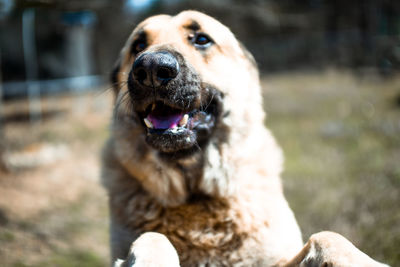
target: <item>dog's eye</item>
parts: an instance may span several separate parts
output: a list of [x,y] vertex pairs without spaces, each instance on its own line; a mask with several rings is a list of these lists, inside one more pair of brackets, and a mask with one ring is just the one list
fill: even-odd
[[147,46],[146,42],[141,40],[138,40],[134,42],[132,46],[132,51],[135,55],[136,54],[144,50]]
[[212,41],[208,38],[209,37],[203,34],[199,34],[199,36],[198,34],[195,40],[195,44],[204,46],[205,45],[211,42]]
[[204,49],[208,47],[212,44],[213,44],[213,41],[207,34],[203,33],[199,33],[189,36],[189,38],[196,48]]

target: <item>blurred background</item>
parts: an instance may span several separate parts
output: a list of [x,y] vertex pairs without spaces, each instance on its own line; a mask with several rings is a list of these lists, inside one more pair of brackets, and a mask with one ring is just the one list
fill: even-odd
[[395,0],[223,0],[217,1],[197,0],[0,0],[0,266],[107,266],[109,261],[107,196],[99,183],[99,157],[102,145],[107,137],[112,105],[112,97],[108,78],[119,51],[135,25],[147,16],[160,13],[175,14],[184,9],[195,9],[213,16],[228,26],[254,55],[260,68],[265,108],[268,114],[266,124],[273,132],[284,149],[286,160],[283,181],[287,198],[297,217],[305,240],[314,232],[329,230],[338,231],[371,256],[394,266],[400,266],[400,10],[400,2]]

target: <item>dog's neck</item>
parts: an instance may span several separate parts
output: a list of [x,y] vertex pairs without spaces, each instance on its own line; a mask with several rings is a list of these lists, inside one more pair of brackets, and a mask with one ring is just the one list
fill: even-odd
[[[236,142],[235,137],[231,137],[226,143],[218,144],[211,142],[202,150],[189,157],[178,159],[172,162],[161,158],[157,152],[151,150],[146,153],[145,160],[130,158],[117,156],[129,175],[128,179],[137,179],[143,189],[156,199],[164,206],[176,206],[184,203],[191,199],[193,195],[204,195],[212,197],[225,198],[230,197],[235,195],[240,179],[246,179],[244,172],[251,171],[247,169],[252,165],[245,163],[255,161],[255,157],[263,156],[260,153],[261,147],[267,151],[275,151],[262,144],[263,140],[268,140],[265,136],[264,128],[250,130],[248,138],[241,139],[241,142],[233,145],[228,142]],[[265,170],[264,173],[278,174],[281,171],[280,170]],[[117,155],[120,150],[117,145],[114,149]],[[255,144],[250,140],[260,140]],[[245,171],[241,166],[247,166]],[[266,162],[266,165],[273,165]],[[263,173],[262,169],[259,173]],[[234,149],[239,151],[232,151]]]

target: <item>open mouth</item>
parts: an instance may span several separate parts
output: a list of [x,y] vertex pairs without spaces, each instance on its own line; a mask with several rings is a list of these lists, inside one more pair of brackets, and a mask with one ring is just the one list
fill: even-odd
[[150,107],[150,111],[148,111],[148,114],[143,120],[148,129],[159,130],[164,130],[173,129],[177,130],[178,127],[184,127],[188,124],[189,113],[184,114],[183,110],[178,109],[168,106],[161,102],[156,102],[148,106],[147,111]]
[[205,108],[194,109],[190,110],[185,110],[177,108],[162,101],[155,101],[147,106],[144,112],[139,112],[139,117],[141,118],[143,125],[147,130],[146,141],[152,146],[162,152],[169,153],[189,149],[207,139],[215,125],[216,121],[217,109],[215,105],[211,103]]
[[212,115],[204,111],[200,111],[196,109],[190,111],[186,111],[172,107],[161,102],[157,100],[157,102],[151,104],[146,110],[147,115],[143,119],[144,123],[150,132],[156,132],[161,133],[165,131],[177,132],[184,129],[192,130],[198,126],[204,124],[208,125],[213,124],[213,120]]

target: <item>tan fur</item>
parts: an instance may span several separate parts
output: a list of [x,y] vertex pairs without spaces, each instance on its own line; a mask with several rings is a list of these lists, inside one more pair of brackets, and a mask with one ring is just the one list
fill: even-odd
[[[116,96],[111,138],[106,145],[103,154],[103,182],[110,195],[112,259],[125,258],[132,242],[142,234],[148,232],[157,232],[166,235],[177,250],[181,266],[274,266],[288,263],[302,248],[301,234],[294,217],[283,195],[280,177],[283,159],[281,151],[270,132],[264,126],[265,115],[262,106],[258,72],[253,60],[227,28],[212,18],[195,11],[185,11],[173,17],[163,15],[151,17],[138,25],[129,38],[121,53],[114,79]],[[159,152],[145,142],[146,133],[132,110],[126,83],[135,58],[130,51],[131,45],[140,31],[146,31],[148,46],[145,51],[156,51],[161,48],[170,48],[178,51],[199,75],[202,83],[211,84],[224,94],[223,111],[226,115],[218,123],[207,145],[191,155],[171,161],[162,160]],[[200,53],[186,41],[191,31],[186,27],[194,21],[199,24],[202,32],[209,34],[217,44],[205,53]],[[157,248],[144,241],[145,247],[157,254]]]

